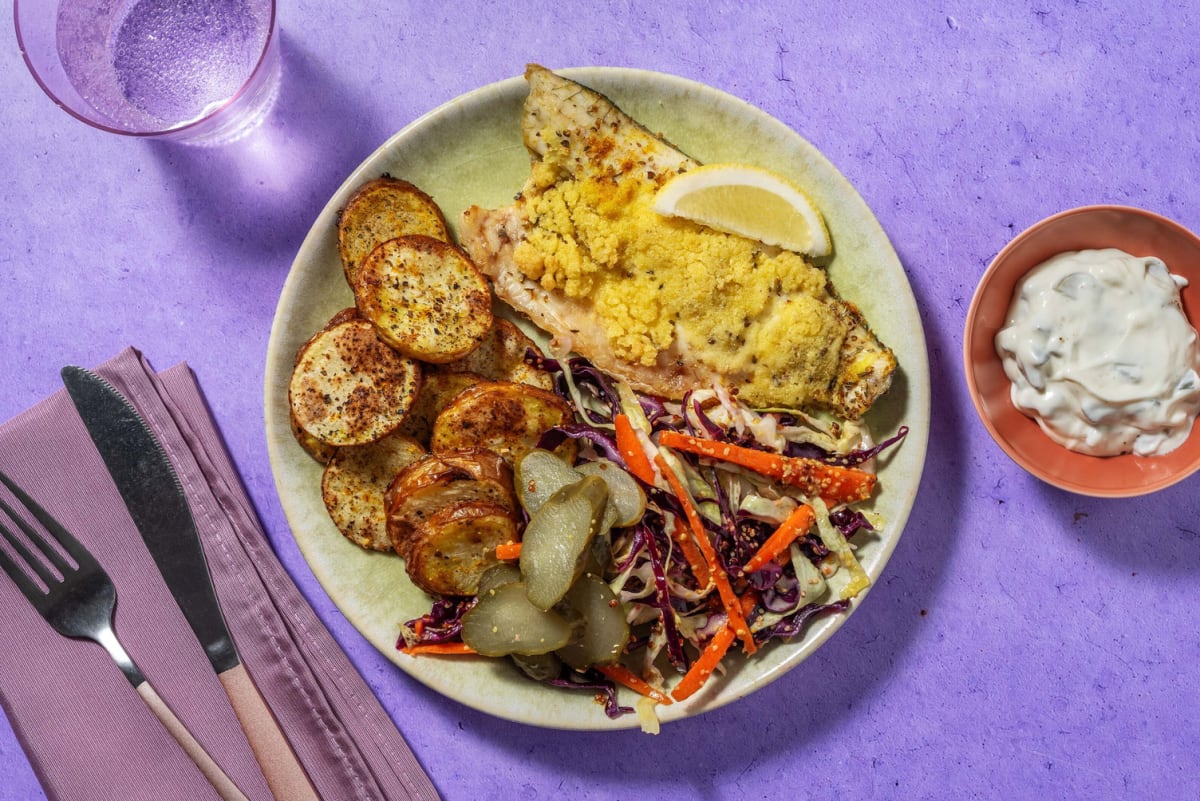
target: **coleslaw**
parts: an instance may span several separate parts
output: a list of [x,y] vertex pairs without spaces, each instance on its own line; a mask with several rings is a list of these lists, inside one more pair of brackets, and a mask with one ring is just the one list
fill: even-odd
[[[619,662],[537,676],[551,686],[596,693],[610,718],[636,713],[647,731],[656,731],[655,706],[683,701],[701,688],[738,643],[747,656],[773,640],[789,640],[802,634],[813,617],[843,612],[871,582],[855,556],[855,541],[878,533],[887,523],[864,505],[874,489],[877,457],[906,437],[907,427],[876,443],[864,422],[827,419],[793,410],[753,410],[721,386],[696,390],[676,402],[638,393],[600,371],[583,358],[549,359],[529,350],[525,361],[554,375],[556,392],[574,405],[577,422],[546,431],[537,447],[552,451],[569,438],[578,441],[578,461],[608,460],[636,478],[647,498],[644,514],[635,524],[606,533],[604,579],[624,610],[632,633]],[[472,653],[462,642],[462,618],[477,604],[478,598],[435,598],[428,613],[403,624],[398,647],[409,653]],[[625,686],[642,696],[635,708],[618,703],[617,686]]]

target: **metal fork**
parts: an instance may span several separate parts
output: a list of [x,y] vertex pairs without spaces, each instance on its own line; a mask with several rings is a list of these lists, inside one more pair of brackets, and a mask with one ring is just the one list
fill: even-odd
[[6,475],[0,470],[0,480],[27,515],[35,519],[69,557],[70,562],[0,496],[0,510],[25,534],[24,542],[0,519],[0,533],[21,564],[0,546],[0,565],[35,608],[59,634],[71,638],[92,640],[105,648],[138,693],[226,801],[249,801],[246,797],[163,701],[118,640],[113,627],[113,618],[116,602],[116,589],[109,576],[85,547]]

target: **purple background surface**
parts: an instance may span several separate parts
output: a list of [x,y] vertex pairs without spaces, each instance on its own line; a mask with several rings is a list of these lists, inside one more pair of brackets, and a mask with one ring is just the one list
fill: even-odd
[[[1200,68],[1196,60],[1197,4],[1041,3],[807,3],[628,4],[529,3],[520,13],[468,0],[434,12],[406,3],[348,11],[340,4],[296,0],[282,6],[284,79],[280,101],[263,130],[238,145],[210,151],[127,139],[94,131],[54,107],[28,76],[10,28],[0,53],[0,200],[0,419],[8,419],[57,389],[61,364],[97,364],[132,343],[159,369],[185,359],[195,369],[280,558],[381,699],[446,799],[502,798],[1095,798],[1200,797],[1200,636],[1200,529],[1194,479],[1148,498],[1107,502],[1064,494],[1020,472],[987,437],[967,398],[960,357],[963,320],[975,285],[990,259],[1018,230],[1053,212],[1094,202],[1138,205],[1200,230]],[[770,112],[815,144],[855,185],[887,231],[909,275],[925,322],[935,398],[928,464],[911,519],[883,579],[857,614],[810,661],[744,701],[665,728],[661,735],[564,733],[526,727],[473,712],[416,684],[363,641],[312,579],[283,518],[267,459],[262,413],[265,349],[278,295],[305,232],[344,177],[392,133],[439,104],[480,85],[519,74],[528,60],[551,66],[613,65],[653,69],[712,84]],[[0,801],[44,797],[8,724],[0,716]]]

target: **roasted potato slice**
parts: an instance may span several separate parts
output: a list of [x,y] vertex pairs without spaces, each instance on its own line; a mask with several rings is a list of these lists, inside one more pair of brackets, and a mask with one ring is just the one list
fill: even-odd
[[450,239],[446,222],[440,209],[429,195],[408,182],[385,175],[367,182],[356,190],[338,216],[337,232],[339,253],[348,283],[353,288],[361,261],[380,243],[403,235],[422,234],[446,241]]
[[483,448],[472,448],[458,451],[427,455],[397,475],[392,491],[402,495],[417,491],[440,481],[447,476],[495,481],[507,489],[510,493],[508,505],[515,508],[515,496],[512,496],[513,484],[511,468],[499,454]]
[[[435,422],[430,442],[431,451],[439,453],[481,447],[494,451],[513,464],[536,445],[542,434],[553,427],[568,424],[574,420],[571,406],[556,394],[534,387],[510,382],[484,382],[460,393],[445,407]],[[566,456],[574,456],[575,442],[571,440],[563,444],[573,450]]]
[[513,513],[516,507],[511,468],[496,454],[482,449],[452,454],[438,455],[428,454],[410,464],[396,474],[386,492],[387,518],[387,531],[393,550],[406,559],[420,525],[442,509],[470,501],[486,501],[503,507]]
[[553,377],[549,372],[526,363],[525,358],[527,350],[532,349],[537,353],[542,354],[536,343],[509,320],[496,317],[491,330],[477,348],[463,358],[446,364],[443,369],[456,372],[471,372],[491,380],[521,383],[552,391],[554,387]]
[[366,445],[338,449],[324,470],[322,481],[322,497],[332,520],[346,538],[363,548],[384,551],[392,550],[392,543],[388,533],[385,494],[396,474],[426,454],[424,448],[409,437],[395,433]]
[[[315,460],[322,464],[327,464],[337,450],[336,446],[327,444],[307,433],[297,420],[294,410],[289,410],[291,429],[296,440],[307,453]],[[299,363],[308,347],[319,334],[343,322],[360,318],[355,307],[348,307],[339,311],[315,334],[298,349],[296,356],[295,363]]]
[[289,384],[289,404],[295,423],[308,435],[325,444],[335,446],[361,445],[380,439],[399,427],[418,392],[421,378],[421,364],[396,352],[380,338],[374,326],[366,320],[352,319],[323,329],[302,348]]
[[298,444],[315,460],[323,465],[327,465],[337,451],[339,447],[324,443],[304,430],[297,420],[294,412],[290,412],[290,422],[292,432]]
[[423,377],[421,387],[415,402],[401,427],[402,431],[428,447],[435,420],[445,406],[461,392],[485,380],[482,376],[469,372],[451,372],[440,370],[433,366],[427,366],[423,371]]
[[409,357],[432,363],[444,363],[463,358],[480,344],[493,326],[490,285],[463,251],[455,245],[426,236],[415,235],[396,238],[381,243],[363,259],[353,287],[356,305],[361,314],[375,324],[382,338],[395,349]]
[[315,332],[297,351],[294,364],[298,364],[303,355],[307,349],[322,333],[329,330],[342,323],[358,319],[362,319],[356,307],[351,306],[342,309],[337,312],[330,318],[328,322]]
[[418,528],[408,549],[406,568],[412,583],[432,595],[469,596],[477,593],[480,578],[485,571],[500,562],[495,555],[496,545],[519,539],[518,526],[512,512],[500,505],[484,501],[470,501],[443,508],[422,523]]

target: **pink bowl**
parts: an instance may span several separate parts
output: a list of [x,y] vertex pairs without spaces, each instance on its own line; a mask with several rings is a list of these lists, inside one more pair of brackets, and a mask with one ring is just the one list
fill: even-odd
[[1184,310],[1195,326],[1200,308],[1200,238],[1173,221],[1146,211],[1123,206],[1099,205],[1068,210],[1042,220],[1016,237],[996,256],[980,280],[967,315],[964,336],[964,365],[968,387],[976,410],[993,439],[1020,466],[1046,483],[1075,493],[1099,497],[1128,497],[1147,494],[1177,483],[1200,468],[1200,425],[1195,426],[1186,442],[1172,453],[1156,457],[1097,457],[1071,452],[1045,435],[1035,421],[1018,411],[1010,399],[1010,384],[994,346],[995,334],[1004,326],[1016,283],[1031,269],[1059,252],[1115,247],[1138,256],[1158,256],[1172,273],[1184,276],[1190,284],[1182,292]]

